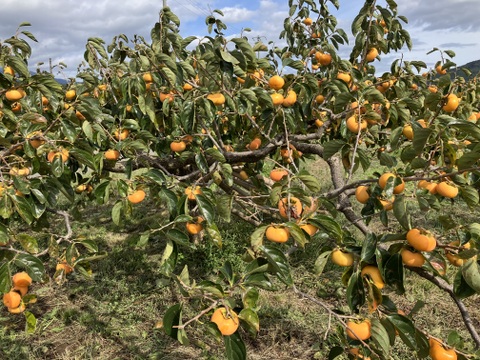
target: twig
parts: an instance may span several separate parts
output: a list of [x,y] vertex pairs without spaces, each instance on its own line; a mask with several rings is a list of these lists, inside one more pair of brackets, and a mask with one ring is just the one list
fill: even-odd
[[[307,299],[320,306],[328,312],[329,316],[334,316],[339,323],[346,329],[348,324],[342,319],[348,319],[353,317],[338,314],[331,309],[327,305],[320,301],[316,298],[306,293],[301,291],[293,284],[292,290],[293,288],[294,293],[302,297]],[[373,353],[378,354],[364,341],[359,339],[359,337],[353,329],[349,328],[353,335],[367,348]]]

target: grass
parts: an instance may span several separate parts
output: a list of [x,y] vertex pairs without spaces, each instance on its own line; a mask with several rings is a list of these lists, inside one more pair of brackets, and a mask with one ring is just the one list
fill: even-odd
[[[225,360],[223,344],[212,338],[204,325],[186,329],[191,342],[189,346],[182,346],[165,334],[159,324],[169,306],[181,300],[175,286],[166,282],[160,267],[165,241],[160,237],[153,238],[145,248],[135,247],[138,232],[149,227],[160,216],[152,206],[135,207],[135,216],[120,229],[111,223],[108,207],[102,207],[80,211],[73,229],[76,237],[94,240],[108,256],[92,263],[93,278],[87,280],[74,272],[63,285],[51,281],[33,285],[30,291],[38,296],[38,302],[28,308],[38,318],[37,331],[29,336],[24,332],[25,318],[0,312],[0,358],[12,360],[26,359],[30,360],[51,359],[65,360],[80,359],[110,360],[117,359],[192,359]],[[242,329],[241,334],[247,344],[248,358],[253,360],[282,359],[326,359],[329,350],[335,343],[335,337],[327,336],[339,326],[320,306],[295,294],[292,290],[278,284],[281,290],[277,292],[262,291],[259,305],[260,331],[256,339],[250,338]],[[446,340],[448,330],[457,330],[468,343],[469,337],[461,325],[462,321],[456,308],[439,289],[414,274],[406,273],[406,295],[400,296],[389,288],[382,291],[408,313],[417,301],[423,301],[426,306],[415,317],[415,324],[427,332]],[[184,264],[188,265],[191,278],[201,281],[205,275],[219,269],[226,261],[230,261],[236,270],[245,266],[240,257],[244,254],[252,227],[239,221],[228,224],[220,224],[223,240],[222,250],[205,240],[199,242],[197,251],[184,251],[175,272],[180,272]],[[345,288],[341,282],[342,269],[329,263],[320,277],[312,271],[316,257],[323,252],[323,244],[318,241],[308,245],[307,251],[298,251],[291,255],[294,281],[298,289],[322,301],[338,311],[348,313]],[[475,214],[463,206],[451,206],[447,203],[441,214],[463,219],[467,222],[475,220]],[[465,301],[477,328],[480,328],[480,310],[476,304],[479,296],[473,296]],[[330,186],[324,163],[318,161],[313,167],[325,190]],[[433,212],[415,218],[427,227],[439,228],[441,223]],[[414,356],[398,341],[391,353],[391,359],[405,359]],[[184,314],[186,320],[197,314],[186,305]],[[386,231],[375,219],[372,225],[379,231]],[[55,263],[49,264],[49,275],[53,275]],[[209,322],[205,315],[200,319],[202,323]]]

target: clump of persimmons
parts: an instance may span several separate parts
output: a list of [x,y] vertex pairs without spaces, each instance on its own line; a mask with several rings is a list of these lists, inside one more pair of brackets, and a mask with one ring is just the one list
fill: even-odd
[[3,302],[6,307],[10,313],[22,313],[25,309],[25,304],[23,298],[27,293],[32,282],[32,278],[25,272],[20,272],[13,275],[12,280],[12,289],[8,293],[4,294],[3,298]]

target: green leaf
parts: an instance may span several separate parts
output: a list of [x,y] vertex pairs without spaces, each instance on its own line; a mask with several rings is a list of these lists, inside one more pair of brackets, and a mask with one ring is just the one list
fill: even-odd
[[8,292],[12,287],[12,279],[11,281],[12,276],[10,271],[10,267],[8,262],[4,262],[0,267],[0,293],[4,294]]
[[340,225],[332,218],[326,215],[319,214],[308,220],[310,221],[308,222],[322,230],[338,241],[342,241],[343,237],[343,232]]
[[172,306],[167,310],[163,318],[163,327],[167,335],[171,336],[172,338],[177,339],[178,329],[174,327],[180,325],[181,319],[182,309],[183,305],[179,303]]
[[294,283],[291,276],[290,267],[288,263],[288,260],[285,255],[281,250],[276,247],[270,246],[263,246],[261,249],[269,263],[273,268],[275,273],[280,280],[287,285],[290,286]]
[[348,305],[352,312],[358,312],[358,308],[365,303],[365,294],[362,277],[358,271],[351,275],[350,280],[349,278],[347,289],[347,293],[346,293]]
[[256,308],[257,306],[257,302],[259,298],[259,293],[257,289],[253,287],[251,287],[246,290],[242,297],[242,300],[244,308]]
[[363,262],[370,263],[373,258],[374,258],[378,240],[375,234],[369,232],[366,236],[362,246],[361,257],[361,261]]
[[305,244],[308,242],[306,236],[304,232],[297,223],[292,222],[288,222],[286,225],[288,229],[290,234],[296,243],[301,248],[305,248]]
[[263,243],[263,240],[265,232],[268,226],[269,225],[265,225],[257,228],[255,230],[251,235],[250,238],[250,243],[252,247],[252,248],[256,249],[260,247]]
[[390,339],[389,335],[387,331],[383,325],[379,320],[374,318],[371,323],[372,326],[371,329],[372,336],[371,337],[377,349],[379,349],[381,353],[385,355],[385,356],[389,354],[390,348]]
[[468,206],[473,207],[478,204],[480,199],[479,196],[478,192],[474,187],[470,186],[464,186],[460,188],[460,192],[462,197],[467,204]]
[[207,224],[206,229],[207,233],[216,246],[220,248],[222,247],[222,237],[217,225],[212,223],[213,224]]
[[314,266],[314,270],[316,275],[321,275],[329,259],[330,255],[332,251],[330,250],[328,250],[319,255],[316,260]]
[[217,196],[216,206],[217,212],[217,213],[220,218],[227,223],[230,223],[231,219],[231,213],[233,205],[233,201],[234,197],[233,195],[224,194]]
[[20,235],[16,235],[16,239],[19,240],[20,243],[24,250],[28,252],[33,254],[38,253],[39,249],[37,239],[27,234],[18,234]]
[[41,260],[31,255],[25,254],[17,254],[14,261],[16,265],[26,270],[26,271],[32,279],[34,281],[40,281],[45,273],[45,269],[43,264]]
[[112,220],[117,226],[120,224],[121,216],[123,209],[123,204],[122,200],[118,200],[112,208],[111,215],[112,216]]
[[298,174],[296,178],[300,179],[311,192],[318,193],[321,189],[321,185],[317,177],[314,176],[309,174]]
[[220,54],[223,60],[227,62],[231,63],[234,65],[238,65],[239,63],[239,61],[233,56],[228,52],[223,50],[220,50]]
[[195,156],[195,161],[198,167],[203,174],[207,174],[209,171],[208,163],[205,157],[202,153],[197,153]]
[[433,132],[434,131],[429,128],[414,128],[414,132],[413,147],[416,153],[418,154],[422,153],[428,140],[428,139]]
[[345,352],[344,348],[339,346],[334,346],[336,347],[331,348],[328,355],[328,360],[333,360],[339,356],[343,355]]
[[33,210],[29,201],[28,199],[23,197],[17,196],[12,196],[12,199],[16,209],[18,213],[23,219],[29,225],[33,222],[35,218],[33,215]]
[[405,293],[404,282],[404,269],[402,259],[400,254],[396,253],[389,258],[385,263],[383,267],[383,272],[385,275],[385,279],[388,285],[396,285],[398,292],[402,294]]
[[324,145],[323,157],[326,161],[327,160],[342,149],[346,144],[344,141],[340,140],[331,140],[333,141],[326,142]]
[[415,350],[417,349],[416,336],[416,330],[414,325],[410,319],[406,317],[399,314],[391,314],[386,317],[394,326],[402,340],[410,349]]
[[203,218],[209,223],[213,223],[214,222],[215,212],[215,208],[211,202],[205,195],[199,194],[197,195],[196,196],[196,200]]
[[218,161],[225,164],[226,160],[223,154],[217,149],[213,148],[210,148],[206,150],[205,153],[207,156],[211,157],[217,161]]
[[463,277],[468,285],[475,291],[480,294],[480,276],[479,267],[475,258],[466,261],[461,269]]
[[471,288],[464,278],[462,273],[462,269],[459,269],[455,275],[453,286],[455,288],[453,288],[455,296],[461,299],[466,298],[475,294],[477,294],[475,290]]
[[24,313],[26,321],[26,330],[25,330],[27,334],[32,334],[34,333],[36,329],[37,321],[36,317],[30,312],[29,311],[25,311]]
[[256,336],[256,335],[260,329],[259,320],[258,314],[252,309],[250,308],[244,308],[238,315],[240,319],[246,323],[246,326],[248,331],[252,336]]
[[253,273],[245,277],[244,284],[244,285],[248,286],[257,287],[267,290],[271,290],[270,291],[274,289],[274,287],[268,276],[264,273],[263,272],[259,272],[257,273]]
[[400,224],[404,229],[408,230],[411,228],[410,219],[408,215],[405,200],[405,196],[403,195],[397,195],[393,204],[393,211],[394,215]]
[[452,127],[457,129],[464,133],[465,135],[473,137],[477,140],[480,140],[480,127],[473,123],[473,122],[461,119],[456,119],[447,115],[441,115],[437,118],[443,121],[441,122],[446,122],[449,127]]
[[416,330],[416,339],[417,347],[416,351],[419,358],[421,359],[426,358],[429,354],[430,347],[428,339],[426,335],[422,332],[418,330]]
[[224,336],[224,340],[226,351],[226,355],[228,360],[246,360],[247,358],[246,353],[246,349],[245,345],[243,341],[238,333],[235,333],[229,336]]
[[171,240],[180,245],[188,246],[189,247],[191,246],[188,235],[185,233],[177,229],[169,229],[166,233],[167,238]]
[[2,224],[0,222],[0,246],[2,246],[6,245],[9,241],[8,229]]

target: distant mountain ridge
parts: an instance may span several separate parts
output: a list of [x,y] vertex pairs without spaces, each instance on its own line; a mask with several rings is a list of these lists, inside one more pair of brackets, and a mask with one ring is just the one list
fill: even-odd
[[[468,78],[477,76],[480,72],[480,60],[476,60],[463,65],[458,67],[458,75],[463,77]],[[464,68],[468,69],[471,73],[471,74],[472,75],[468,76],[460,69]]]

